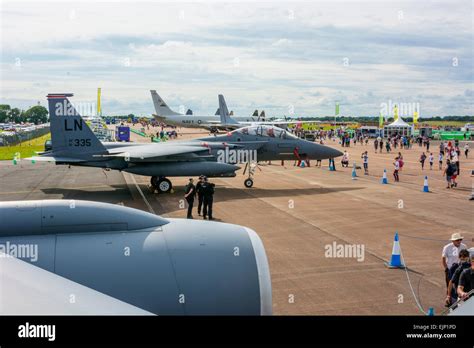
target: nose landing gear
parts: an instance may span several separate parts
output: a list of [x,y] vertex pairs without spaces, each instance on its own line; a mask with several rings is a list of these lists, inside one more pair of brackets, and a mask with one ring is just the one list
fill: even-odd
[[244,183],[245,187],[250,188],[253,186],[253,179],[249,177],[250,178],[245,179]]
[[248,168],[248,177],[244,182],[244,186],[247,188],[251,188],[253,185],[253,178],[252,178],[255,173],[256,168],[258,168],[258,164],[255,162],[247,162],[244,169],[243,174],[244,176]]

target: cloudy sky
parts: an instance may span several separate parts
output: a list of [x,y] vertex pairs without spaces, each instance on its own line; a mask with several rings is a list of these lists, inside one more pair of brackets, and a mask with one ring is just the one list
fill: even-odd
[[419,103],[421,116],[446,115],[474,115],[474,85],[473,10],[471,1],[360,1],[268,2],[236,1],[224,3],[212,1],[188,2],[142,1],[67,1],[57,2],[1,0],[1,51],[0,102],[23,108],[40,103],[46,105],[45,94],[53,92],[74,92],[76,102],[95,101],[97,86],[102,88],[104,114],[150,114],[154,112],[149,90],[154,89],[175,109],[191,108],[195,114],[213,113],[218,105],[217,94],[225,94],[229,108],[239,115],[248,115],[255,109],[265,109],[268,116],[316,116],[333,115],[335,100],[341,103],[341,115],[378,115],[382,103],[396,102]]

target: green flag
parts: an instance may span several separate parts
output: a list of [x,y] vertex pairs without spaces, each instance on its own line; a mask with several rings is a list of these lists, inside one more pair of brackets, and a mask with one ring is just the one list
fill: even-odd
[[382,128],[384,123],[384,118],[382,114],[382,112],[380,112],[379,119],[379,128]]
[[336,103],[335,110],[335,115],[339,115],[339,103]]

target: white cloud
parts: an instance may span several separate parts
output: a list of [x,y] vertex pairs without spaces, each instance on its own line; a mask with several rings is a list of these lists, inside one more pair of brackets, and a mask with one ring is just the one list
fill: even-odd
[[[30,2],[7,1],[2,3],[1,22],[1,102],[14,100],[31,106],[51,91],[73,91],[78,99],[93,100],[96,87],[102,87],[106,113],[153,112],[148,90],[157,88],[172,106],[184,105],[198,112],[214,112],[217,105],[217,94],[224,93],[230,107],[240,114],[249,114],[256,108],[270,110],[276,116],[287,113],[289,104],[293,104],[297,115],[332,115],[334,100],[345,100],[343,111],[352,114],[377,114],[380,101],[418,99],[424,111],[445,114],[474,114],[468,91],[472,91],[473,58],[472,21],[464,14],[472,12],[472,4],[461,1],[423,3],[408,1],[347,1],[232,3],[207,2],[190,3],[110,1],[106,2],[74,1],[55,3],[38,1]],[[458,60],[458,66],[452,66],[453,58]],[[15,66],[18,58],[22,67]]]

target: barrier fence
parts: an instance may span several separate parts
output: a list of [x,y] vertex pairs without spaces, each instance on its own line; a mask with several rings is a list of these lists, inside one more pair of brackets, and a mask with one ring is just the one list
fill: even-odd
[[0,146],[11,146],[19,144],[19,143],[34,139],[47,134],[50,132],[50,126],[46,127],[38,128],[32,131],[26,132],[22,132],[13,134],[5,135],[0,132]]

